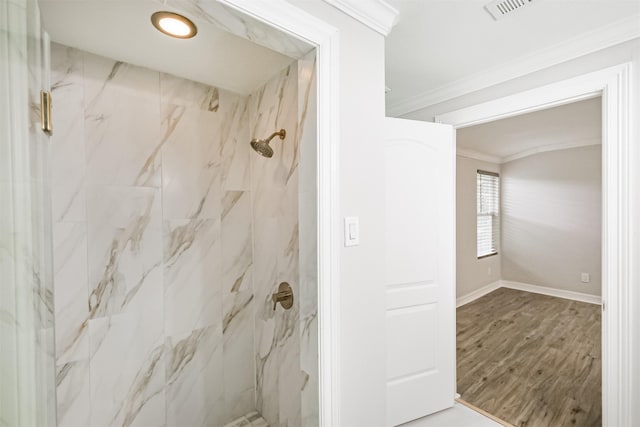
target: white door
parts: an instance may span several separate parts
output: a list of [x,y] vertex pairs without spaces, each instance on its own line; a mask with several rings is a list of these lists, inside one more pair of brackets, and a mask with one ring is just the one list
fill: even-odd
[[387,426],[395,426],[430,414],[452,406],[454,402],[455,384],[455,171],[454,133],[451,126],[424,122],[387,118],[384,147],[386,164],[386,337],[387,363]]

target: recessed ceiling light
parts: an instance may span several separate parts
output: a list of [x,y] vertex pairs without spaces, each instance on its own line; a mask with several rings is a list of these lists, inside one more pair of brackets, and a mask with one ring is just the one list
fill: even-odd
[[197,29],[195,25],[192,21],[185,17],[176,13],[164,11],[156,12],[151,16],[151,21],[155,28],[163,33],[176,38],[186,39],[194,37],[197,33]]

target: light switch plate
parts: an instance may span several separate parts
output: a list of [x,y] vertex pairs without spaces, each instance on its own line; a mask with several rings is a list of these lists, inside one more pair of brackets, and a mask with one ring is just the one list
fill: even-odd
[[359,245],[359,217],[344,217],[344,243],[345,247],[354,246]]

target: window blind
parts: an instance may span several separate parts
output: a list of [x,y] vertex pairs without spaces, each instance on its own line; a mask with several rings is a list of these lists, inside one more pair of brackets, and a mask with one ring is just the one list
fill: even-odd
[[477,257],[480,258],[498,253],[499,229],[499,174],[492,172],[477,170]]

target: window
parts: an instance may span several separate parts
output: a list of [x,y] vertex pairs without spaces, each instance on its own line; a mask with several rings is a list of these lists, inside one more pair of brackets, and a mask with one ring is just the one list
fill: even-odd
[[489,256],[494,255],[498,253],[499,227],[499,176],[497,173],[478,170],[477,173],[477,255],[478,259]]

